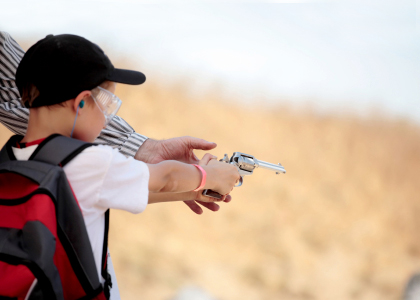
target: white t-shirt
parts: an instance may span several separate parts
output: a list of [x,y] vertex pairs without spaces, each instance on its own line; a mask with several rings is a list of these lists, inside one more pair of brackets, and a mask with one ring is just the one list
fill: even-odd
[[[146,208],[148,201],[148,193],[149,171],[147,165],[130,157],[126,157],[110,146],[99,145],[86,148],[63,168],[80,205],[93,251],[99,277],[103,284],[104,280],[101,275],[101,264],[105,225],[105,213],[109,208],[124,210],[136,214],[141,212]],[[108,261],[108,271],[112,278],[111,300],[119,300],[120,296],[112,263],[109,256]],[[27,160],[38,145],[34,145],[24,148],[12,148],[17,160]]]

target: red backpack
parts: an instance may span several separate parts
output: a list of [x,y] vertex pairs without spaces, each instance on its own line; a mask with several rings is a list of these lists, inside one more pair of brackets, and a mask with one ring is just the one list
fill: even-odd
[[23,137],[17,135],[10,138],[0,153],[0,299],[34,300],[39,299],[109,299],[110,277],[106,269],[107,247],[107,240],[109,224],[109,210],[106,214],[105,234],[102,261],[102,275],[105,279],[105,288],[100,283],[90,242],[80,208],[62,167],[83,150],[92,144],[58,135],[52,135],[41,142],[28,161],[17,161],[11,147],[16,145]]

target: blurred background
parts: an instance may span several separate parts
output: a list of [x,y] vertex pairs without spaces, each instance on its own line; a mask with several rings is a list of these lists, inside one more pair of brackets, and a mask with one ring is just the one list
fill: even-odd
[[[147,74],[146,84],[136,87],[118,85],[116,94],[124,101],[120,113],[139,133],[157,139],[188,135],[216,142],[218,146],[212,153],[220,157],[238,151],[252,154],[258,159],[283,164],[288,172],[283,176],[264,170],[257,170],[232,192],[233,200],[228,204],[222,203],[219,212],[204,211],[203,215],[196,215],[183,203],[153,204],[138,216],[114,210],[111,214],[110,246],[122,299],[181,300],[281,299],[290,300],[323,299],[401,299],[409,277],[420,270],[420,192],[418,171],[420,167],[420,36],[419,11],[414,1],[346,1],[269,3],[232,1],[221,3],[203,2],[97,1],[5,1],[0,2],[0,30],[8,32],[25,49],[48,34],[71,33],[81,35],[99,44],[117,66],[137,69]],[[0,140],[3,144],[12,133],[0,126]]]

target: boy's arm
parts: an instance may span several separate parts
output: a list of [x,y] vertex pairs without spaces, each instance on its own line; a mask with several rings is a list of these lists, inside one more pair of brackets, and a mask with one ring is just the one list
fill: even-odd
[[150,192],[162,193],[174,193],[191,191],[197,188],[200,184],[202,174],[194,165],[186,164],[176,161],[164,161],[157,164],[148,164],[149,174],[150,174],[148,187]]
[[149,179],[148,186],[149,192],[177,193],[190,192],[198,188],[202,189],[211,189],[222,195],[226,195],[231,192],[235,184],[240,178],[239,173],[236,167],[230,164],[226,164],[218,161],[211,154],[206,154],[200,161],[199,167],[189,164],[182,163],[177,161],[164,161],[158,164],[147,164],[149,171]]

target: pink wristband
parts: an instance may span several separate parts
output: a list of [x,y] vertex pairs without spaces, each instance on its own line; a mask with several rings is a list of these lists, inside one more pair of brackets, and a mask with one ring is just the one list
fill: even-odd
[[193,191],[198,191],[204,187],[206,182],[206,172],[201,166],[194,164],[194,166],[200,170],[202,174],[202,179],[200,184],[199,187],[198,187]]

